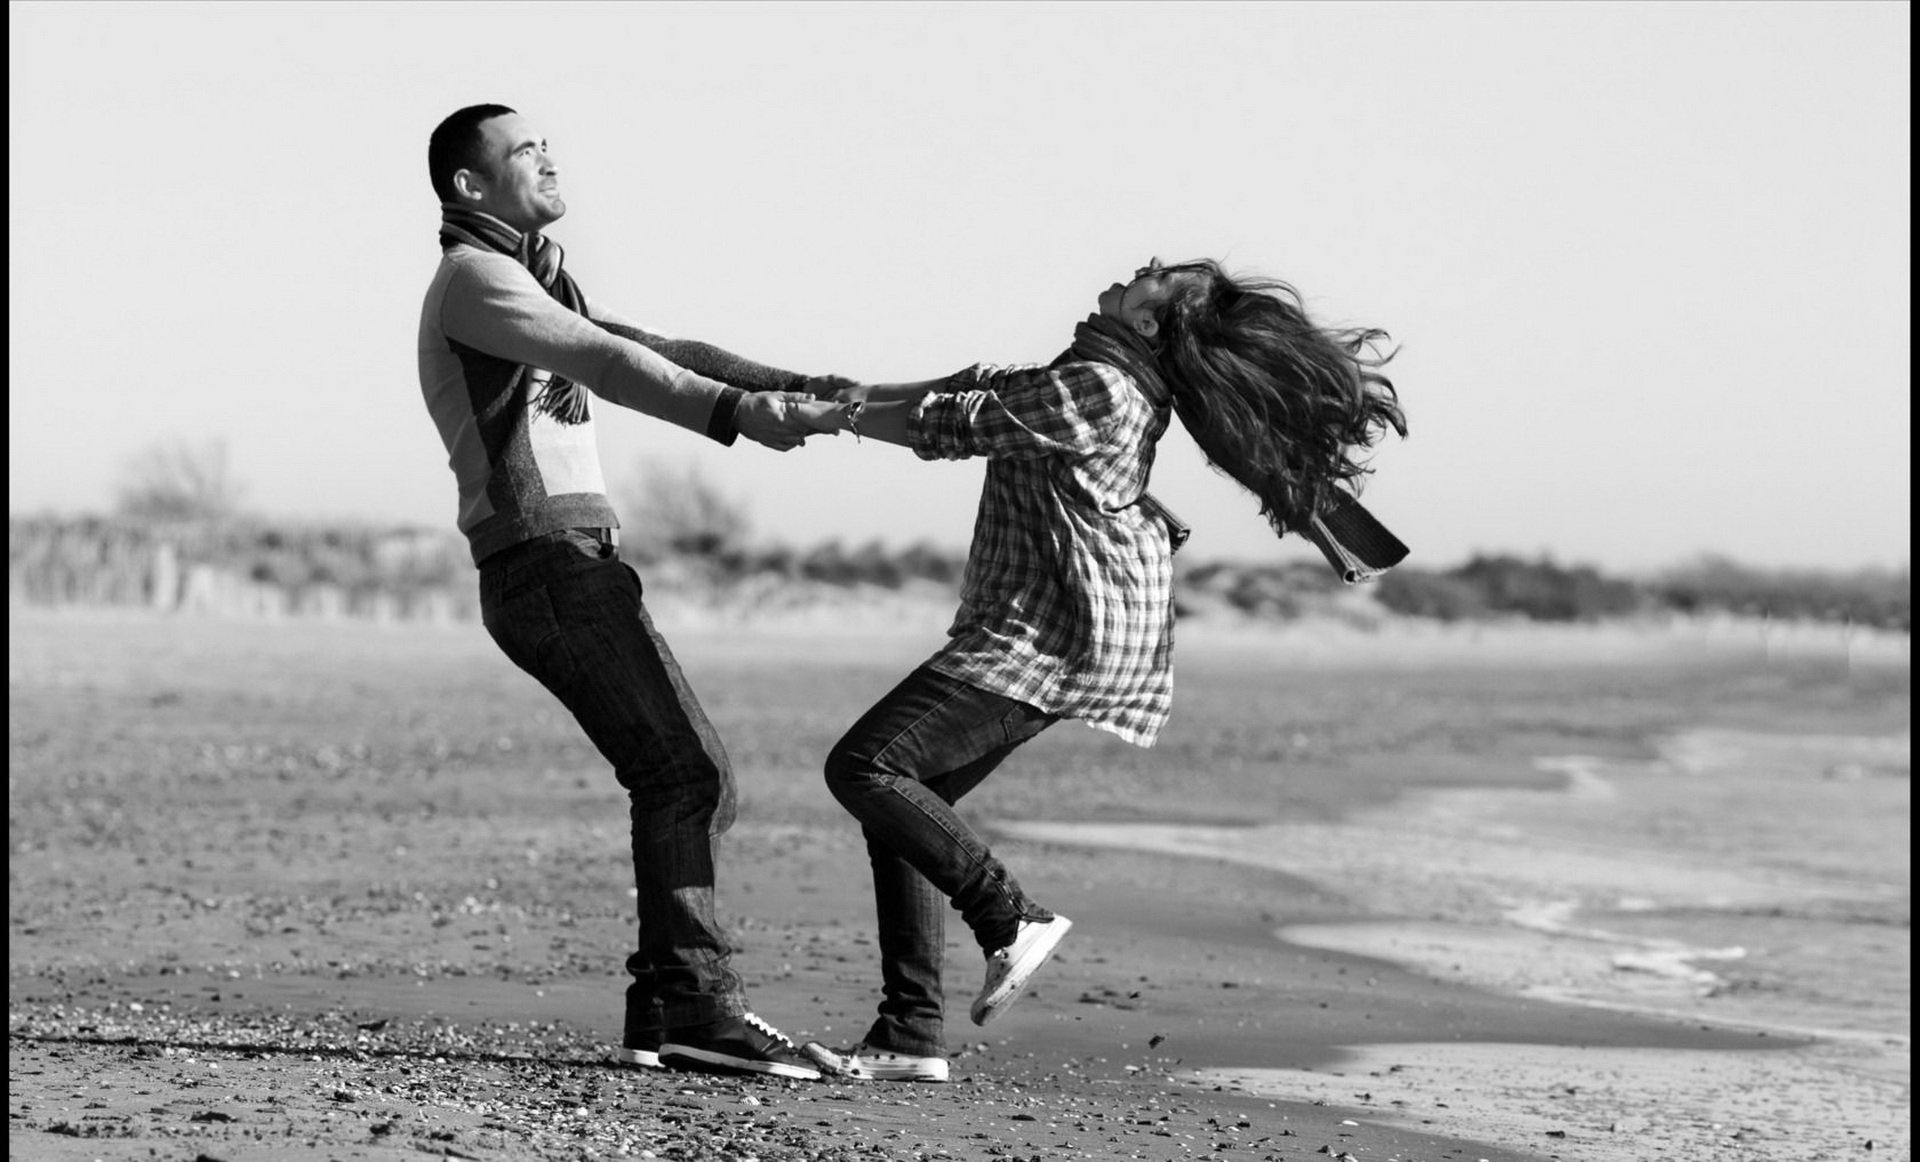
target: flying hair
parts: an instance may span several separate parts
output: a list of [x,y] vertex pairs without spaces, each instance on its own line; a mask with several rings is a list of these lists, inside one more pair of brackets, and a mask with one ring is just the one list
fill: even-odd
[[1156,365],[1171,390],[1174,410],[1211,465],[1252,492],[1276,533],[1298,532],[1345,497],[1355,496],[1368,469],[1364,455],[1391,430],[1404,438],[1408,428],[1392,381],[1380,371],[1398,350],[1382,350],[1390,335],[1378,328],[1328,328],[1311,321],[1294,287],[1280,280],[1230,275],[1211,259],[1165,268],[1205,276],[1186,281],[1161,310]]

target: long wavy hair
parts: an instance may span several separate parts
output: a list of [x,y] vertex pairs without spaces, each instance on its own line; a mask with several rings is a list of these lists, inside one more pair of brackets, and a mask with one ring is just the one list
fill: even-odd
[[1297,531],[1346,496],[1355,495],[1368,469],[1364,454],[1391,429],[1403,438],[1408,428],[1392,381],[1379,371],[1396,353],[1382,347],[1391,337],[1378,328],[1327,329],[1311,321],[1295,288],[1280,280],[1230,275],[1214,260],[1200,260],[1162,269],[1200,273],[1162,309],[1155,362],[1171,391],[1174,410],[1211,464],[1253,493],[1277,533]]

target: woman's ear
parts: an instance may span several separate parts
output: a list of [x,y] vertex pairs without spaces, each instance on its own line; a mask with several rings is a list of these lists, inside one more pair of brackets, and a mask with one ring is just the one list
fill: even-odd
[[1151,340],[1157,338],[1159,327],[1157,320],[1150,314],[1143,313],[1135,318],[1132,322],[1133,329],[1144,339]]

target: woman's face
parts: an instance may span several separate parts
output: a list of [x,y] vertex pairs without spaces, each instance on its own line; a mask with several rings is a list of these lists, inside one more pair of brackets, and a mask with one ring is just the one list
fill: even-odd
[[1124,284],[1116,283],[1098,296],[1099,314],[1117,321],[1145,338],[1154,339],[1159,329],[1158,316],[1168,301],[1185,288],[1205,277],[1201,271],[1184,268],[1163,268],[1157,259],[1151,259],[1147,265],[1136,271],[1132,280]]

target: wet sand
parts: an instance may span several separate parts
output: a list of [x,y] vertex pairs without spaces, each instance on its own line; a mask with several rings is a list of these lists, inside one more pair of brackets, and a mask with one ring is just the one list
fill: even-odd
[[[1275,942],[1392,962],[1426,977],[1509,995],[1704,1029],[1739,1030],[1794,1044],[1784,1052],[1581,1043],[1525,1044],[1451,1031],[1448,1041],[1379,1041],[1372,1034],[1343,1045],[1343,1074],[1369,1076],[1373,1098],[1428,1112],[1424,1123],[1516,1143],[1555,1134],[1562,1158],[1699,1157],[1738,1147],[1741,1157],[1792,1159],[1869,1147],[1898,1158],[1910,1151],[1910,736],[1801,735],[1701,729],[1661,739],[1650,762],[1543,754],[1536,765],[1565,777],[1557,791],[1472,789],[1429,792],[1333,823],[1216,827],[1008,822],[1006,833],[1035,841],[1223,860],[1287,873],[1354,902],[1366,918],[1277,925]],[[1198,1069],[1195,1080],[1234,1085],[1253,1093],[1338,1100],[1352,1085],[1321,1070],[1272,1067]]]

